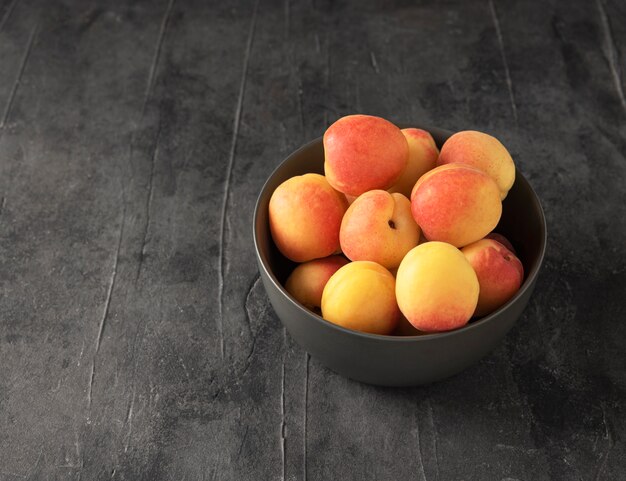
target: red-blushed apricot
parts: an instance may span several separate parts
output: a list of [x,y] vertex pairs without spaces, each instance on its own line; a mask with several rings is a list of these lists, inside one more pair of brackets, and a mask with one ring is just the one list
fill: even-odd
[[287,279],[285,287],[290,294],[301,304],[311,310],[319,314],[321,313],[321,300],[323,291],[327,282],[334,273],[340,268],[350,262],[342,256],[335,255],[326,258],[316,259],[306,262],[297,266]]
[[494,311],[503,305],[519,290],[524,278],[524,270],[521,262],[516,255],[499,242],[492,239],[483,239],[462,248],[462,251],[476,273],[480,287],[480,291],[475,316],[484,316]]
[[339,231],[342,219],[348,205],[344,196],[332,188],[323,175],[315,174],[306,174],[288,179],[276,188],[269,202],[269,220],[272,237],[281,254],[296,262],[303,262],[331,255],[339,250]]
[[337,190],[347,195],[356,196],[373,189],[387,189],[395,183],[407,165],[409,152],[407,140],[398,127],[383,118],[366,115],[349,115],[334,122],[326,131],[323,137],[325,160],[324,169],[328,182]]
[[322,317],[328,321],[346,328],[369,333],[380,334],[390,334],[396,327],[400,314],[395,295],[395,280],[392,274],[386,269],[378,264],[368,261],[354,261],[340,268],[328,281],[324,289],[322,297]]
[[460,250],[448,243],[440,242],[427,242],[417,246],[406,255],[399,266],[396,278],[396,298],[401,312],[416,329],[425,332],[439,332],[451,330],[464,326],[473,315],[478,301],[479,289],[478,279],[472,267]]
[[411,201],[413,216],[426,238],[430,240],[447,242],[457,247],[461,247],[481,239],[495,228],[499,221],[502,211],[499,189],[493,179],[479,169],[461,164],[447,164],[429,171],[420,178],[413,189]]
[[409,155],[407,165],[400,177],[392,187],[387,191],[400,193],[408,197],[410,197],[413,186],[422,175],[436,166],[439,151],[433,138],[430,133],[424,130],[415,128],[402,129],[402,132],[406,138],[409,146]]
[[406,253],[418,244],[420,236],[420,230],[411,213],[411,203],[406,197],[398,193],[391,194],[383,190],[375,190],[364,193],[351,204],[343,218],[340,230],[340,242],[343,253],[351,260],[367,260],[376,262],[389,269],[397,268]]
[[476,131],[461,131],[451,136],[443,145],[438,159],[437,164],[442,165],[453,163],[461,163],[473,166],[482,170],[494,179],[500,190],[501,199],[505,198],[515,179],[515,166],[511,155],[498,139],[488,134]]

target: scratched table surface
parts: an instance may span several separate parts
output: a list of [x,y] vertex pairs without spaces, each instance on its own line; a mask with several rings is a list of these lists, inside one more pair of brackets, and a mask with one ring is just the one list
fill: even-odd
[[[383,2],[162,0],[156,1],[0,0],[0,480],[481,480],[624,480],[626,475],[626,157],[626,4],[620,0]],[[425,387],[394,389],[359,384],[327,370],[295,344],[275,316],[259,279],[251,237],[252,210],[261,185],[276,165],[300,144],[317,137],[339,116],[359,112],[381,115],[395,121],[491,132],[503,141],[542,199],[550,228],[546,262],[529,307],[502,344],[481,362],[449,380]]]

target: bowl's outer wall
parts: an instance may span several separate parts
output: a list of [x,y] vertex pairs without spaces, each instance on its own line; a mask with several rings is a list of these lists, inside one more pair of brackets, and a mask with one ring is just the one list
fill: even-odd
[[[341,374],[356,380],[377,385],[398,386],[418,385],[439,380],[457,373],[476,362],[494,349],[520,316],[532,293],[545,247],[545,223],[538,199],[522,175],[518,171],[515,183],[504,202],[502,220],[496,230],[508,237],[516,248],[524,266],[527,278],[519,293],[508,304],[491,315],[465,328],[445,334],[400,338],[392,336],[367,336],[340,328],[322,319],[298,304],[280,287],[295,265],[280,254],[273,243],[269,232],[268,213],[269,200],[274,189],[288,178],[310,172],[323,173],[323,143],[318,139],[297,150],[270,176],[257,202],[254,227],[258,261],[261,278],[275,312],[296,342],[324,365]],[[422,127],[431,132],[439,147],[452,133],[444,130]]]
[[342,375],[365,383],[388,386],[412,386],[433,382],[456,374],[479,360],[494,349],[519,317],[530,297],[534,284],[501,314],[501,318],[486,329],[471,329],[453,336],[433,336],[429,339],[417,339],[413,342],[397,342],[350,335],[335,329],[327,323],[312,325],[310,317],[292,302],[287,302],[282,293],[275,289],[265,271],[261,267],[261,278],[276,313],[290,334],[300,346],[326,366]]

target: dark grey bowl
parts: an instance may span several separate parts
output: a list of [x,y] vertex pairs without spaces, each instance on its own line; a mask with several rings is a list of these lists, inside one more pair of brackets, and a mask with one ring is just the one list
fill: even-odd
[[[390,386],[413,386],[440,380],[455,374],[475,363],[494,349],[520,316],[530,297],[543,261],[547,238],[545,217],[537,196],[523,175],[517,170],[515,183],[504,202],[502,218],[496,230],[511,240],[524,266],[526,278],[521,288],[509,302],[493,313],[452,332],[403,337],[376,335],[349,330],[331,323],[303,307],[287,293],[283,284],[295,264],[281,255],[271,239],[268,221],[268,203],[275,188],[288,178],[310,172],[322,174],[324,160],[322,139],[318,138],[295,151],[272,173],[262,189],[256,204],[253,223],[255,248],[262,281],[276,313],[286,328],[299,345],[323,364],[340,374],[365,383]],[[431,132],[439,148],[452,132],[435,128],[419,127]]]

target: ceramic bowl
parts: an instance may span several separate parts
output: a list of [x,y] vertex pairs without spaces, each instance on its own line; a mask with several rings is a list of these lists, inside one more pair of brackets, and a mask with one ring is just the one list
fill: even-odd
[[[525,270],[525,280],[516,295],[498,310],[489,315],[471,322],[462,328],[450,332],[401,337],[369,334],[350,330],[331,323],[299,304],[286,290],[283,283],[296,265],[279,253],[271,238],[268,220],[268,203],[275,188],[288,178],[307,173],[323,173],[324,156],[322,139],[318,138],[292,153],[271,174],[260,192],[256,205],[253,222],[253,237],[261,279],[276,314],[294,340],[322,364],[340,374],[361,382],[389,386],[413,386],[437,381],[456,374],[475,363],[494,349],[518,319],[531,297],[544,257],[547,238],[546,222],[538,196],[518,169],[514,184],[503,203],[503,213],[496,231],[506,236],[514,245]],[[439,147],[453,134],[449,131],[422,126],[415,126],[430,131]]]

